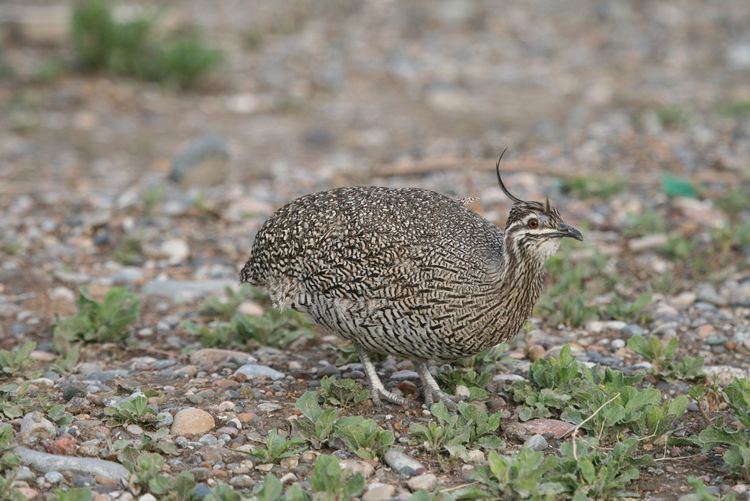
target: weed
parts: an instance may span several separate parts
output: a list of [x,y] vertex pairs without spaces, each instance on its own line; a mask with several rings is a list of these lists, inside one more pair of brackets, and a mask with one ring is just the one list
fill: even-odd
[[64,490],[59,488],[55,490],[55,501],[89,501],[93,500],[93,493],[89,487],[82,487],[80,488],[72,488]]
[[57,57],[51,57],[41,62],[34,70],[32,81],[40,83],[49,83],[59,78],[66,70],[66,65],[65,61]]
[[352,474],[346,470],[342,470],[338,460],[335,456],[327,455],[322,455],[317,460],[314,466],[310,482],[315,499],[324,499],[334,501],[343,501],[355,498],[361,494],[364,490],[365,484],[365,479],[360,473]]
[[560,185],[563,192],[571,195],[575,198],[598,198],[606,200],[623,190],[625,185],[623,180],[617,177],[611,178],[584,176],[578,176],[564,179]]
[[140,303],[136,295],[122,288],[116,287],[109,290],[101,303],[89,297],[85,289],[80,292],[77,302],[77,312],[76,316],[60,320],[54,328],[53,342],[59,353],[66,353],[67,345],[83,342],[87,343],[122,342],[128,338],[130,327],[137,319],[140,311]]
[[46,410],[47,417],[52,421],[59,427],[67,428],[72,424],[73,420],[73,416],[65,410],[65,406],[62,404],[53,405]]
[[731,118],[739,118],[750,114],[750,100],[739,100],[720,106],[718,110],[721,115]]
[[312,333],[312,327],[309,323],[300,313],[290,310],[267,310],[262,316],[257,316],[237,314],[228,322],[219,323],[212,328],[194,323],[186,323],[184,327],[194,334],[199,336],[202,344],[207,347],[241,347],[263,345],[285,348],[301,337],[310,337]]
[[126,235],[119,243],[112,253],[112,259],[117,262],[127,266],[133,266],[142,263],[144,258],[144,251],[142,239],[138,237],[130,235]]
[[211,297],[205,300],[201,312],[203,316],[214,319],[229,320],[236,314],[240,306],[251,293],[252,291],[251,287],[245,284],[236,291],[232,287],[227,287],[225,291],[226,294],[224,298],[218,297]]
[[281,459],[295,456],[305,450],[305,441],[298,438],[287,438],[279,434],[277,429],[273,429],[267,434],[265,447],[257,447],[252,450],[250,454],[253,458],[262,463],[276,463]]
[[613,319],[620,320],[630,323],[637,323],[643,325],[651,320],[650,314],[646,311],[646,307],[650,304],[652,298],[650,294],[644,293],[638,296],[634,301],[626,301],[618,294],[615,295],[610,303],[605,306],[603,310],[603,316]]
[[106,70],[115,74],[144,80],[168,83],[183,88],[194,86],[221,61],[219,52],[205,47],[203,42],[195,31],[190,30],[159,35],[154,17],[142,16],[123,22],[117,21],[112,14],[109,3],[105,0],[87,0],[76,5],[71,22],[74,54],[80,67],[88,71]]
[[558,465],[557,457],[551,456],[545,457],[543,453],[534,451],[526,447],[522,447],[518,453],[512,456],[501,456],[495,451],[490,451],[488,458],[488,466],[478,467],[474,478],[482,483],[490,493],[498,499],[541,498],[553,496],[564,492],[564,486],[558,482],[547,480]]
[[748,187],[733,187],[720,197],[714,201],[715,205],[724,211],[732,220],[736,220],[743,211],[748,209],[748,201],[747,199]]
[[637,214],[629,213],[626,216],[626,222],[622,232],[625,236],[630,238],[653,234],[659,234],[667,232],[668,224],[666,218],[660,212],[653,210],[646,210]]
[[440,402],[431,407],[431,413],[436,418],[436,422],[431,422],[425,425],[417,423],[411,425],[409,435],[421,443],[426,450],[435,453],[446,451],[452,456],[464,457],[469,449],[478,447],[486,450],[500,448],[503,444],[497,433],[501,419],[500,413],[488,414],[477,406],[462,402],[458,404],[456,413],[449,413],[444,403]]
[[353,379],[347,378],[338,379],[332,376],[326,376],[320,380],[320,386],[318,390],[318,395],[323,402],[328,404],[345,408],[362,403],[370,397],[370,392],[357,381]]
[[149,492],[156,495],[164,495],[168,493],[172,486],[172,480],[161,472],[165,462],[163,457],[158,454],[153,453],[139,452],[133,448],[125,448],[118,456],[120,462],[135,476],[131,481],[131,487],[134,492]]
[[669,197],[683,197],[698,198],[698,191],[692,183],[687,179],[675,176],[666,172],[661,177],[662,188],[665,194]]
[[130,447],[143,451],[154,452],[160,454],[177,455],[178,453],[174,441],[169,438],[169,428],[161,428],[153,432],[145,432],[139,441],[131,440],[118,440],[113,443],[112,448],[116,451],[120,451]]
[[105,414],[111,417],[113,421],[119,424],[143,424],[150,423],[154,421],[157,413],[156,409],[148,404],[148,400],[145,395],[139,394],[132,398],[123,401],[113,407],[109,407],[105,409]]
[[12,451],[15,445],[14,440],[13,429],[10,424],[0,424],[0,499],[12,501],[20,501],[26,499],[18,489],[14,488],[13,483],[15,479],[20,460],[19,456]]
[[239,494],[229,485],[225,483],[220,481],[204,499],[207,501],[242,501],[245,499]]
[[18,384],[12,383],[7,383],[0,386],[0,416],[3,415],[9,419],[13,419],[21,417],[24,413],[32,404],[32,399],[27,396],[29,389],[29,383]]
[[732,417],[735,422],[734,426],[720,417],[715,423],[710,425],[700,433],[696,441],[705,451],[710,450],[718,446],[725,448],[723,459],[734,475],[745,480],[750,480],[750,380],[744,378],[735,380],[724,389],[723,398],[732,412]]
[[690,119],[689,113],[684,109],[678,106],[672,105],[658,107],[655,111],[656,115],[661,125],[666,128],[678,128],[687,125]]
[[374,420],[370,419],[366,419],[359,416],[347,416],[339,419],[335,426],[334,435],[342,440],[348,449],[362,459],[374,459],[382,457],[388,448],[394,443],[395,437],[392,431],[388,430],[384,430],[378,426]]
[[257,485],[257,487],[254,491],[255,498],[259,501],[275,501],[284,498],[282,497],[283,487],[281,481],[274,474],[267,474],[262,483]]
[[629,339],[627,344],[628,348],[643,357],[652,364],[652,374],[668,379],[695,380],[704,378],[703,370],[703,358],[687,356],[677,361],[676,356],[679,344],[676,336],[663,343],[656,335],[645,338],[641,336],[634,336]]
[[689,400],[683,395],[662,402],[661,392],[653,388],[638,389],[635,385],[642,377],[636,375],[627,377],[620,372],[609,369],[589,368],[578,363],[571,355],[570,350],[566,345],[561,352],[559,358],[542,359],[534,362],[529,371],[529,382],[518,382],[513,384],[510,389],[514,401],[522,404],[518,410],[519,419],[526,420],[536,417],[558,416],[563,420],[580,425],[582,429],[608,439],[615,440],[624,432],[639,434],[657,442],[665,441],[678,420],[685,413]]
[[296,406],[303,415],[303,418],[299,419],[294,422],[301,435],[309,441],[315,448],[319,448],[332,436],[336,422],[338,417],[336,409],[327,409],[323,410],[318,403],[318,395],[313,392],[306,392],[296,401]]
[[0,350],[0,378],[15,377],[23,375],[34,363],[30,356],[31,352],[36,348],[36,343],[32,342],[27,342],[22,346],[12,351]]

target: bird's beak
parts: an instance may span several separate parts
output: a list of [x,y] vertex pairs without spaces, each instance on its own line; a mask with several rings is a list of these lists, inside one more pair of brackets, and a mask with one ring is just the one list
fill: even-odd
[[577,229],[567,224],[564,223],[560,225],[560,237],[568,237],[573,238],[580,241],[583,241],[583,236],[581,232]]

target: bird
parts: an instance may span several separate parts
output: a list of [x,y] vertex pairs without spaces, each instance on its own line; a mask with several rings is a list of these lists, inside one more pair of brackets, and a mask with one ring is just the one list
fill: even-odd
[[408,400],[384,387],[371,358],[371,353],[387,354],[412,360],[422,384],[423,400],[428,407],[438,400],[455,409],[456,400],[441,389],[430,370],[430,364],[456,361],[476,354],[515,336],[529,316],[543,288],[546,261],[558,250],[562,238],[584,239],[580,231],[565,222],[550,202],[526,201],[512,195],[503,181],[500,170],[501,153],[495,168],[500,189],[513,202],[503,230],[457,200],[428,189],[361,186],[336,188],[304,195],[278,209],[257,231],[249,258],[240,273],[240,281],[265,289],[276,308],[289,308],[306,313],[326,330],[352,342],[364,369],[374,405],[381,405],[383,400],[405,406]]

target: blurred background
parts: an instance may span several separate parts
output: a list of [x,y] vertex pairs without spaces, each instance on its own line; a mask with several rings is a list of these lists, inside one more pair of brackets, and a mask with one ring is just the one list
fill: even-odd
[[[494,162],[502,148],[510,148],[503,165],[511,189],[523,198],[550,197],[567,219],[587,229],[587,249],[613,257],[634,249],[650,253],[637,265],[645,283],[681,268],[688,279],[705,278],[738,262],[746,266],[750,228],[746,219],[750,155],[750,14],[747,1],[467,1],[323,1],[253,2],[231,0],[138,2],[1,0],[0,5],[0,218],[5,252],[6,282],[22,275],[17,289],[48,289],[51,273],[71,289],[82,284],[144,283],[153,277],[176,275],[233,279],[250,250],[254,233],[276,207],[303,193],[348,184],[420,186],[458,197],[477,196],[474,208],[502,226],[508,206],[494,180]],[[680,265],[704,247],[703,262]],[[709,259],[719,244],[726,260]],[[121,267],[138,267],[121,278]],[[631,246],[625,239],[645,238]]]

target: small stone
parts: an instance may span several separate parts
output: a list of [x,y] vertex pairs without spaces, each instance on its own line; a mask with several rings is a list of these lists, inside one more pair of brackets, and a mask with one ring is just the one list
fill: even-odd
[[410,370],[400,370],[391,374],[389,379],[393,381],[415,380],[419,380],[419,376],[417,372]]
[[34,411],[25,415],[21,422],[20,433],[20,439],[23,444],[33,444],[42,439],[46,439],[55,438],[57,431],[55,425],[44,417],[42,413],[38,411]]
[[233,487],[242,488],[248,488],[253,486],[256,482],[248,475],[244,474],[242,475],[238,475],[231,478],[229,482]]
[[374,467],[369,463],[364,461],[352,459],[345,459],[340,462],[341,468],[347,470],[351,471],[353,473],[360,473],[366,479],[370,478],[374,473]]
[[269,472],[273,469],[274,465],[273,463],[269,463],[265,464],[260,464],[255,466],[255,469],[261,471],[265,472]]
[[255,316],[259,316],[263,315],[264,311],[263,307],[253,301],[247,300],[240,304],[238,311],[245,315]]
[[283,409],[283,406],[277,403],[271,402],[263,402],[256,407],[260,412],[271,413]]
[[86,395],[85,386],[78,384],[65,384],[62,389],[63,400],[67,402],[76,397],[85,397]]
[[44,477],[46,481],[52,484],[56,484],[61,482],[64,478],[62,474],[60,472],[52,470],[44,474]]
[[424,490],[428,491],[432,491],[436,487],[437,483],[437,478],[435,474],[430,473],[426,473],[421,475],[416,476],[408,480],[407,483],[408,488],[412,491]]
[[718,294],[713,286],[709,284],[705,284],[700,286],[696,292],[697,299],[717,306],[725,306],[728,302]]
[[426,471],[425,467],[419,462],[413,458],[396,449],[392,448],[386,452],[384,459],[385,463],[398,473],[405,476],[413,476],[421,474]]
[[16,447],[14,451],[19,457],[22,463],[37,471],[43,472],[54,471],[71,471],[101,476],[117,481],[123,480],[129,477],[130,473],[125,467],[118,463],[96,459],[48,454],[23,447]]
[[210,434],[205,434],[199,438],[198,442],[207,446],[214,446],[218,445],[218,438]]
[[636,324],[627,324],[624,328],[620,330],[620,334],[628,338],[635,336],[643,336],[644,332],[643,328]]
[[296,457],[287,457],[289,458],[285,458],[281,459],[279,463],[281,467],[288,469],[292,469],[296,467],[299,463],[299,459]]
[[33,360],[38,361],[44,363],[48,363],[53,361],[58,357],[54,353],[50,353],[45,351],[35,350],[28,355]]
[[474,464],[479,464],[484,463],[485,459],[484,453],[479,449],[469,449],[463,457],[463,458],[467,463]]
[[533,362],[541,359],[545,357],[546,351],[543,346],[538,344],[534,344],[529,346],[527,350],[527,358]]
[[126,427],[126,431],[131,434],[137,436],[143,435],[144,431],[141,427],[135,424],[131,424]]
[[613,349],[614,350],[624,348],[626,344],[624,340],[620,339],[614,339],[611,341],[611,345]]
[[540,434],[535,434],[528,439],[525,444],[527,446],[533,450],[538,451],[543,451],[550,447],[546,439]]
[[189,407],[181,410],[175,415],[171,430],[173,434],[180,435],[194,435],[203,434],[213,429],[215,425],[214,418],[207,412],[197,408]]
[[138,499],[138,501],[157,501],[157,498],[153,495],[149,493],[139,496]]
[[737,494],[740,495],[746,494],[749,490],[748,485],[739,483],[733,486],[732,487],[732,491]]
[[30,500],[35,499],[39,496],[39,492],[32,488],[27,486],[22,486],[15,489],[22,495],[23,499]]
[[236,407],[235,406],[234,402],[230,401],[225,401],[220,403],[217,407],[217,409],[221,412],[227,412],[232,410]]
[[225,137],[215,134],[209,134],[193,139],[184,145],[175,156],[172,163],[169,176],[170,180],[179,184],[184,187],[195,186],[214,186],[225,182],[228,172],[231,153],[229,142]]
[[548,435],[558,439],[560,439],[572,432],[576,425],[559,420],[553,419],[534,419],[520,424],[518,425],[528,433],[534,435]]
[[190,253],[189,245],[184,240],[178,239],[170,239],[162,243],[159,249],[161,255],[165,256],[170,264],[178,264],[186,260]]
[[298,480],[298,476],[291,472],[289,472],[285,474],[280,478],[280,481],[283,485],[287,485],[292,483]]
[[458,384],[455,388],[454,393],[455,396],[462,400],[468,399],[471,395],[470,391],[468,387],[462,384]]
[[241,351],[212,348],[204,348],[191,353],[189,357],[190,363],[207,368],[216,368],[228,363],[234,363],[239,365],[256,362],[256,358],[247,353]]
[[393,498],[396,491],[396,487],[389,484],[372,484],[367,491],[362,497],[362,501],[388,501]]
[[158,413],[156,417],[158,427],[164,427],[172,425],[173,421],[173,416],[168,412],[164,411]]
[[267,377],[273,380],[276,380],[284,378],[285,374],[269,367],[257,364],[246,364],[235,370],[235,375],[241,380],[252,379],[258,377]]

